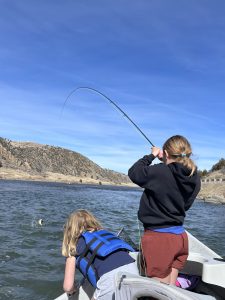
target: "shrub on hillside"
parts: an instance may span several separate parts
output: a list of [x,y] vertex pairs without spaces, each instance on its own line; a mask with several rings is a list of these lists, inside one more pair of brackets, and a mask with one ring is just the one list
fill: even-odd
[[206,169],[202,171],[201,170],[197,171],[199,172],[200,177],[204,177],[204,176],[208,175],[208,171]]
[[211,172],[212,171],[216,171],[221,170],[225,168],[225,159],[221,158],[219,161],[219,162],[212,166]]

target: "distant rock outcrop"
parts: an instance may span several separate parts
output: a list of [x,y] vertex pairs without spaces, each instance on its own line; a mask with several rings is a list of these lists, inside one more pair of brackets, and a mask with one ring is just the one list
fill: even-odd
[[208,172],[206,176],[202,177],[202,181],[201,190],[198,196],[198,198],[199,198],[207,202],[209,202],[225,204],[225,169],[221,168],[220,170],[212,171]]
[[102,168],[86,157],[76,152],[69,150],[63,148],[29,142],[15,142],[4,138],[0,138],[0,163],[2,167],[0,171],[0,178],[7,179],[25,179],[42,180],[59,181],[87,183],[110,184],[132,184],[127,175],[107,169]]

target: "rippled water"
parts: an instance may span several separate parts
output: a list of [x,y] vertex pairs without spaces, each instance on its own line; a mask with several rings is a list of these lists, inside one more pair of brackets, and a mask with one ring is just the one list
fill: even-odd
[[[102,222],[107,229],[117,232],[124,226],[133,241],[138,242],[139,236],[138,224],[136,216],[141,193],[141,189],[133,189],[116,187],[73,185],[50,183],[7,181],[0,181],[0,201],[1,205],[0,216],[0,299],[34,299],[41,300],[54,299],[62,293],[62,284],[64,272],[64,259],[61,255],[62,227],[69,213],[76,209],[84,208],[93,212]],[[194,205],[188,213],[185,226],[189,231],[219,254],[225,255],[224,231],[225,225],[225,206],[204,203],[197,200]],[[37,225],[40,218],[44,220],[44,226]]]

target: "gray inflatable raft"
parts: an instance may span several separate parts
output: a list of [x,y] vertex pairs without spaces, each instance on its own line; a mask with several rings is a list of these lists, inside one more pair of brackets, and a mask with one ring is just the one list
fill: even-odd
[[[150,299],[165,300],[169,300],[173,299],[178,300],[209,300],[213,299],[220,300],[225,300],[225,261],[220,256],[198,240],[188,232],[189,242],[189,255],[188,260],[182,273],[192,275],[196,275],[201,277],[201,280],[193,291],[188,291],[174,286],[161,283],[153,279],[142,276],[137,276],[127,273],[118,273],[115,279],[116,283],[115,300],[146,300]],[[54,300],[91,300],[94,291],[91,285],[86,280],[80,287],[78,292],[70,297],[65,293]],[[139,257],[139,253],[136,252],[131,254],[136,260],[138,265]],[[141,269],[139,274],[142,274]]]

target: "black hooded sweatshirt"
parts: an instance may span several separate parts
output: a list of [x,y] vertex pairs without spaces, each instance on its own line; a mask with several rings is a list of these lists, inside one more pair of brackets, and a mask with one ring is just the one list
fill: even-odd
[[136,184],[145,189],[144,190],[140,202],[138,217],[143,224],[145,228],[152,229],[183,225],[185,213],[192,205],[200,189],[200,177],[196,170],[192,176],[189,176],[191,171],[180,163],[175,162],[168,164],[163,163],[152,165],[151,164],[156,157],[152,154],[145,156],[139,160],[129,169],[128,174],[129,178]]

